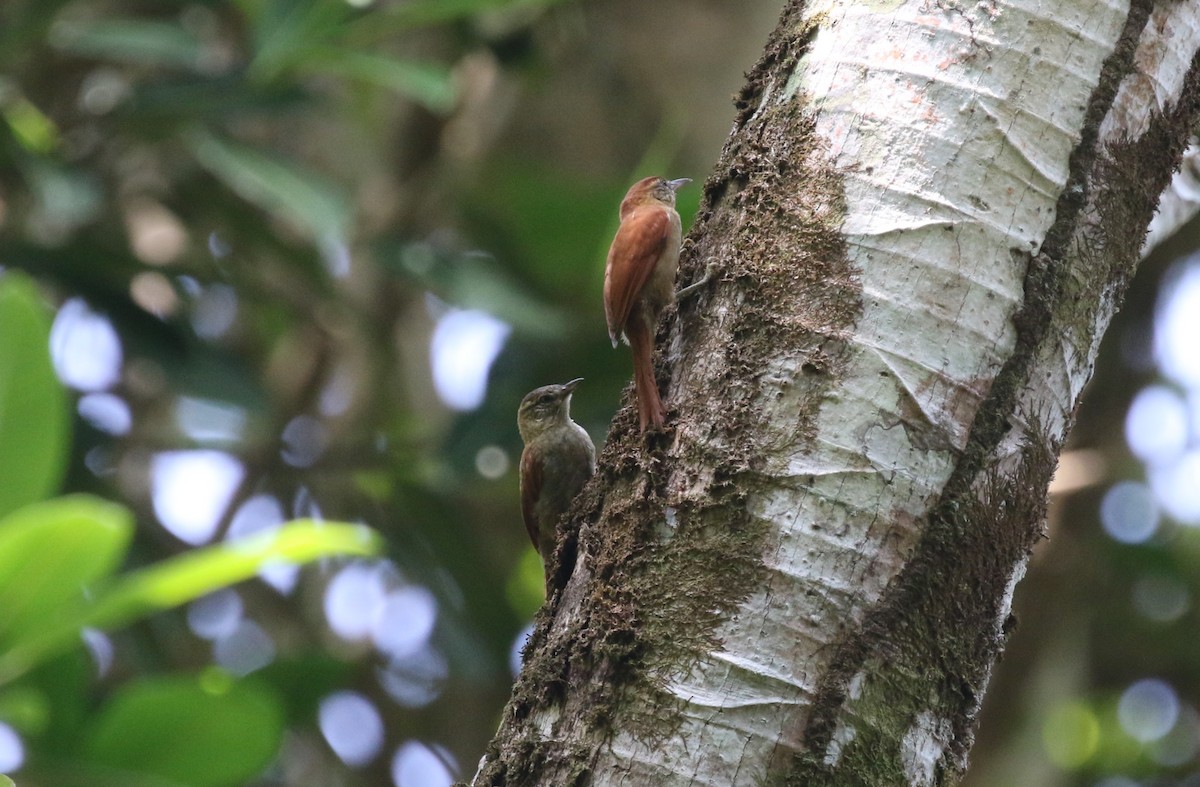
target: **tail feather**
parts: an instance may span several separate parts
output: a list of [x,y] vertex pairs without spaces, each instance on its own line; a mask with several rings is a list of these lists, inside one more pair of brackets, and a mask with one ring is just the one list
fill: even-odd
[[665,411],[658,389],[653,367],[653,356],[654,346],[652,328],[646,324],[645,320],[635,317],[627,323],[625,333],[631,347],[633,356],[635,389],[637,398],[641,430],[645,431],[649,423],[659,430],[663,426],[665,419]]

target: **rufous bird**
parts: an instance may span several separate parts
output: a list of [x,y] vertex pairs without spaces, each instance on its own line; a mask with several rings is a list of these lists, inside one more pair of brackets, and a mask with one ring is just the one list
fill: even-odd
[[638,181],[628,190],[619,207],[620,224],[608,253],[604,284],[604,302],[609,334],[615,348],[621,338],[630,345],[633,357],[635,389],[641,430],[645,431],[649,425],[661,430],[666,416],[653,371],[654,338],[659,313],[678,298],[689,294],[709,280],[713,265],[709,266],[703,279],[676,294],[674,289],[681,243],[681,221],[675,206],[676,190],[691,181],[688,177],[674,180],[653,176]]
[[542,558],[549,583],[549,564],[555,548],[557,523],[595,471],[595,447],[587,432],[570,418],[570,399],[581,378],[559,385],[548,385],[533,390],[523,398],[518,411],[518,428],[524,444],[519,471],[520,496],[524,523],[534,547]]

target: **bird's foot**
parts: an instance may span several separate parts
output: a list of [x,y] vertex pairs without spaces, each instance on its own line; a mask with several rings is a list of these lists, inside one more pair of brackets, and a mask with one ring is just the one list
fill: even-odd
[[679,290],[675,296],[677,302],[681,301],[686,298],[694,294],[701,288],[712,280],[715,276],[717,265],[716,261],[711,261],[707,264],[703,276],[697,281]]

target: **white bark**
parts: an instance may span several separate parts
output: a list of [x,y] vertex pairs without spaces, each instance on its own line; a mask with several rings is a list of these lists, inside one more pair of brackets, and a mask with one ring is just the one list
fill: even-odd
[[[1200,44],[1200,3],[1163,1],[1143,27],[1130,27],[1131,6],[1118,0],[1023,0],[970,2],[919,0],[877,3],[823,0],[786,19],[793,30],[814,30],[801,57],[765,85],[740,127],[796,104],[812,119],[819,163],[840,175],[845,212],[810,203],[797,212],[836,223],[861,290],[861,310],[844,334],[819,324],[820,312],[802,317],[813,332],[838,337],[835,382],[826,390],[809,383],[820,346],[773,346],[754,396],[756,481],[748,490],[745,509],[764,532],[765,579],[714,632],[719,645],[690,663],[660,669],[676,724],[663,739],[619,726],[587,759],[593,785],[740,785],[786,771],[794,755],[805,755],[834,773],[852,749],[893,728],[872,668],[888,662],[885,643],[831,693],[829,672],[846,638],[886,604],[955,472],[967,472],[968,489],[997,509],[1007,502],[987,499],[987,479],[1021,465],[1023,444],[1060,445],[1120,294],[1111,260],[1084,247],[1105,232],[1090,178],[1073,155],[1084,145],[1101,162],[1117,144],[1135,144],[1179,98]],[[1069,311],[1076,321],[1057,323],[1029,352],[1003,440],[979,448],[976,471],[961,468],[1000,371],[1015,365],[1031,267],[1049,242],[1065,287],[1081,291],[1080,304],[1049,305],[1056,321]],[[947,716],[944,699],[931,689],[927,706],[903,704],[905,719],[894,739],[898,772],[913,785],[940,783],[960,770],[970,724]],[[697,354],[683,314],[667,356],[674,371],[668,398],[680,411],[672,456],[720,441],[698,398],[726,373],[726,355]],[[1089,109],[1123,33],[1139,35],[1134,61],[1099,124]],[[716,345],[744,302],[739,281],[726,283],[701,311]],[[1013,591],[1024,570],[1024,554],[1004,555],[990,636],[1000,643]],[[682,510],[706,497],[716,480],[690,467],[668,479],[668,505]],[[559,606],[558,626],[574,618],[593,576],[586,550]],[[581,729],[559,709],[537,717],[543,738],[571,743]],[[811,734],[817,699],[833,702],[827,738]],[[799,402],[815,391],[822,398],[810,423],[797,427]],[[1077,221],[1061,214],[1082,184],[1090,190]],[[780,197],[801,204],[815,197],[808,191]],[[978,688],[985,684],[990,662],[982,665]],[[670,509],[663,530],[676,527]]]

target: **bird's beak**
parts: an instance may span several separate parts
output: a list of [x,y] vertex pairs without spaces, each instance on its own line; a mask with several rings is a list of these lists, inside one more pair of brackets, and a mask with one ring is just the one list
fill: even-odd
[[682,187],[692,182],[692,179],[688,178],[682,178],[673,180],[667,182],[673,191],[678,191]]
[[576,378],[562,385],[562,387],[567,394],[572,393],[579,383],[583,381],[584,378]]

